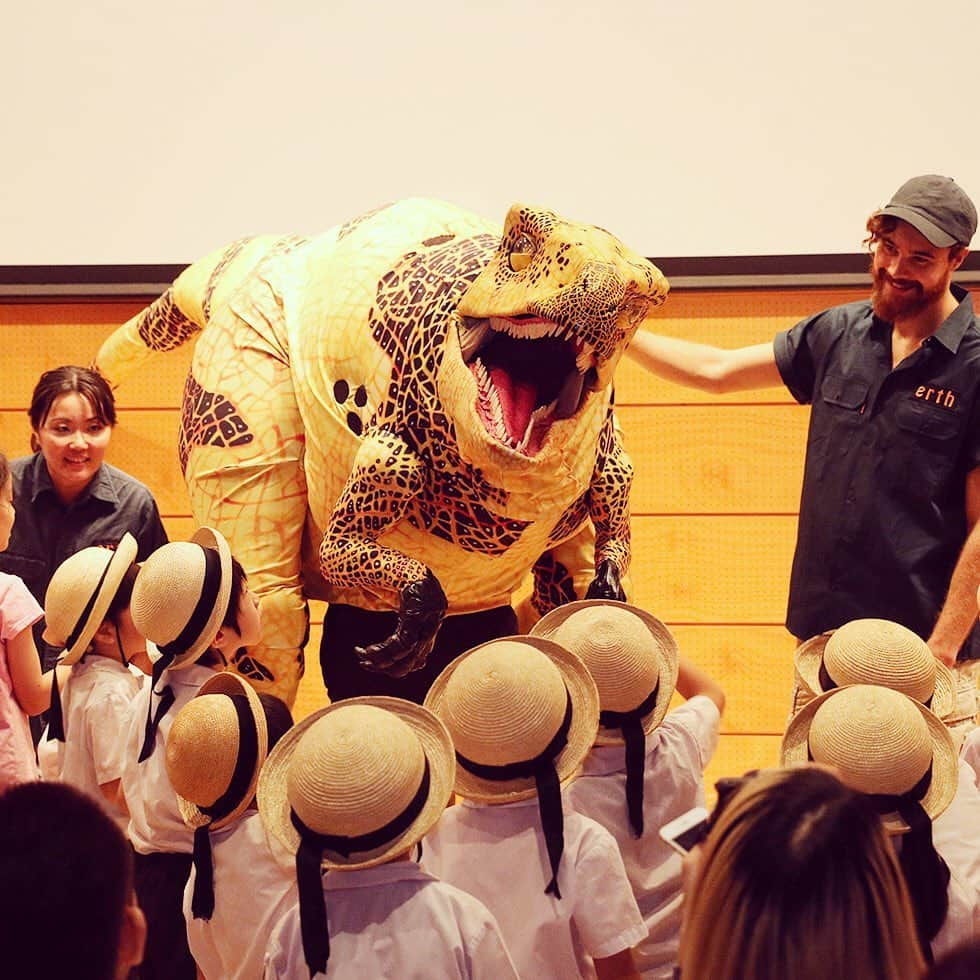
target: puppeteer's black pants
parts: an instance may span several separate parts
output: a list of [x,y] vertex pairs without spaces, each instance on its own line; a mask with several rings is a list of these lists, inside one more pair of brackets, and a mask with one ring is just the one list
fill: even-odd
[[192,855],[179,853],[156,853],[144,855],[134,851],[134,883],[138,902],[147,920],[148,932],[143,962],[135,973],[142,980],[196,980],[197,972],[196,965],[188,946],[186,926],[183,913],[183,895],[192,865]]
[[483,642],[517,633],[517,617],[511,606],[503,606],[479,612],[446,617],[441,625],[435,646],[424,667],[400,679],[363,669],[354,651],[355,646],[363,647],[383,640],[393,632],[397,623],[397,613],[379,612],[334,603],[329,606],[326,614],[320,651],[320,664],[325,685],[331,701],[366,695],[384,695],[404,698],[421,704],[432,683],[445,666],[463,652]]

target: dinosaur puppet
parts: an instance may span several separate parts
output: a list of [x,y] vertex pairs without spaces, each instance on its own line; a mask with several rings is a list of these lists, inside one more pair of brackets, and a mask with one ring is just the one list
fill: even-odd
[[617,597],[630,560],[629,491],[633,469],[619,439],[611,404],[613,369],[649,307],[664,302],[669,286],[657,268],[602,229],[565,220],[550,211],[516,204],[502,229],[484,219],[441,202],[409,200],[363,215],[320,236],[243,239],[189,266],[162,296],[111,335],[97,354],[96,367],[117,385],[149,356],[198,337],[183,399],[179,452],[195,518],[224,532],[262,602],[263,644],[239,655],[233,667],[291,702],[301,673],[309,597],[399,614],[393,635],[363,651],[366,664],[398,676],[423,664],[444,617],[507,605],[533,568],[533,605],[538,613],[583,594]]

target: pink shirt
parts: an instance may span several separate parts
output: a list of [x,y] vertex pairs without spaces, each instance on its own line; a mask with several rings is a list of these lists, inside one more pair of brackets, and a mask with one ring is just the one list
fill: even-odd
[[14,696],[8,661],[8,643],[43,617],[43,611],[19,577],[0,572],[0,789],[19,783],[38,779],[39,775],[27,716]]

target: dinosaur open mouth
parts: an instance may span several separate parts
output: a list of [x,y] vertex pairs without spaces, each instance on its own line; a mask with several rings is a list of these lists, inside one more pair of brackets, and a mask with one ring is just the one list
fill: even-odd
[[462,355],[478,385],[478,413],[488,433],[505,446],[528,456],[535,456],[540,449],[553,422],[576,414],[596,380],[595,359],[591,348],[577,337],[573,329],[532,315],[506,317],[464,318],[459,331]]

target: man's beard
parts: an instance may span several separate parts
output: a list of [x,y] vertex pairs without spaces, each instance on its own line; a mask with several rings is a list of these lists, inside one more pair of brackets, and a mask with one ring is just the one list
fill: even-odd
[[889,286],[889,280],[885,270],[876,270],[872,267],[873,288],[871,299],[873,311],[878,318],[890,323],[913,317],[941,300],[948,288],[948,282],[942,281],[928,291],[919,283],[914,283],[912,289],[898,293]]

